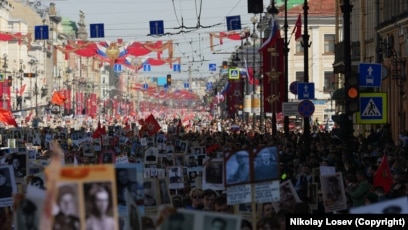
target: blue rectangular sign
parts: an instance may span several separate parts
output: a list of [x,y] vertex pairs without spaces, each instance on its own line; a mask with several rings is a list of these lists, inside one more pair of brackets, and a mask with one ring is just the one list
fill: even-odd
[[103,38],[104,36],[104,25],[103,23],[100,23],[96,24],[90,24],[90,37],[93,38]]
[[173,71],[176,72],[181,72],[181,65],[179,64],[173,64]]
[[359,83],[360,87],[381,87],[382,75],[382,66],[381,64],[367,63],[360,63],[359,66]]
[[143,67],[143,71],[146,72],[150,72],[151,71],[151,67],[150,64],[144,64]]
[[165,77],[158,77],[157,80],[157,85],[160,86],[164,86],[167,82],[167,78]]
[[48,25],[41,25],[39,26],[35,26],[34,32],[35,34],[35,40],[48,40],[49,38],[49,32]]
[[240,15],[235,15],[237,16],[228,16],[226,17],[227,25],[227,29],[228,31],[235,30],[241,30],[241,24]]
[[304,82],[299,82],[297,83],[298,87],[298,99],[302,100],[305,99],[315,99],[315,90],[314,83]]
[[217,68],[216,69],[216,64],[214,63],[210,63],[209,66],[209,71],[214,72],[215,72]]
[[164,24],[163,20],[157,20],[155,21],[151,21],[149,22],[150,28],[150,35],[163,35],[164,33]]

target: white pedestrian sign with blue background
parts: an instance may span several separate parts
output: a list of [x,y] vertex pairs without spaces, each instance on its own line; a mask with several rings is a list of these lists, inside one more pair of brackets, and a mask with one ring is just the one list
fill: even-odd
[[179,64],[173,64],[173,71],[176,72],[181,72],[181,65]]
[[302,100],[305,99],[315,99],[315,90],[314,83],[297,82],[298,89],[297,90],[298,95],[298,99]]
[[367,63],[360,63],[359,66],[359,83],[360,87],[379,87],[381,86],[382,74],[382,66],[381,64]]
[[359,113],[357,117],[357,122],[361,124],[382,124],[387,122],[387,116],[386,118],[387,110],[386,93],[360,93],[360,109]]

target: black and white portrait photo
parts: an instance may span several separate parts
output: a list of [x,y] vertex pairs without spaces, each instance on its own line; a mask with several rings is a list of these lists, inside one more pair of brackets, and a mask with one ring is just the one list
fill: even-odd
[[204,219],[203,224],[204,222],[203,230],[235,230],[239,229],[241,222],[240,218],[237,216],[228,215],[224,214],[225,215],[205,214]]
[[52,230],[59,230],[68,229],[77,230],[81,229],[81,224],[80,219],[78,215],[79,211],[78,198],[78,185],[73,183],[71,184],[60,184],[58,187],[58,195],[56,201],[56,212],[53,219],[53,225]]
[[277,147],[265,147],[260,150],[255,156],[254,165],[254,181],[256,182],[270,180],[279,179],[279,175],[278,168],[279,165],[277,153]]
[[14,176],[14,172],[11,166],[1,166],[0,169],[0,207],[11,206],[12,204],[12,198],[13,194],[17,191],[16,184]]
[[195,216],[194,214],[183,212],[178,211],[178,212],[172,214],[166,219],[162,225],[161,224],[160,230],[189,230],[193,229],[192,226],[194,226]]
[[116,229],[117,224],[113,214],[112,183],[110,182],[95,182],[91,183],[84,183],[83,185],[85,200],[85,220],[87,230],[112,229]]
[[205,183],[216,184],[223,184],[223,162],[221,161],[217,161],[213,160],[215,161],[210,161],[204,169],[205,171]]
[[156,206],[157,204],[157,191],[156,184],[154,180],[147,180],[143,182],[144,194],[144,206],[148,207],[151,206]]
[[150,147],[145,150],[145,163],[148,164],[156,164],[157,162],[158,153],[158,149],[155,147]]
[[37,206],[37,205],[33,200],[25,198],[19,202],[16,214],[16,224],[17,229],[38,229],[39,221],[37,217],[38,216],[40,211],[41,211]]
[[241,150],[239,151],[234,153],[227,159],[225,167],[226,167],[225,172],[226,170],[226,184],[229,185],[235,184],[246,183],[250,182],[250,169],[249,156],[249,152],[245,150]]
[[170,189],[184,188],[183,172],[183,168],[181,167],[169,167],[167,171],[168,174],[169,188]]
[[164,179],[158,179],[158,181],[160,204],[171,204],[170,194],[167,183],[166,179],[162,178]]
[[328,212],[343,210],[347,208],[347,202],[345,194],[344,183],[343,178],[341,173],[335,173],[337,174],[333,174],[325,175],[320,177],[322,189],[325,211]]
[[23,179],[27,174],[27,169],[26,165],[27,161],[27,154],[25,153],[21,154],[17,154],[13,155],[9,161],[9,165],[11,165],[13,169],[15,178],[19,179]]

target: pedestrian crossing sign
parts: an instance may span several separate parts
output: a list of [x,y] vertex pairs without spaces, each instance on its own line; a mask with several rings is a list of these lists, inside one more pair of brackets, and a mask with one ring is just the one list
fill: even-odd
[[387,123],[387,100],[386,93],[360,93],[360,109],[357,115],[357,124],[382,124]]
[[230,69],[229,70],[229,79],[239,79],[240,77],[240,73],[238,72],[240,72],[238,68],[232,68]]

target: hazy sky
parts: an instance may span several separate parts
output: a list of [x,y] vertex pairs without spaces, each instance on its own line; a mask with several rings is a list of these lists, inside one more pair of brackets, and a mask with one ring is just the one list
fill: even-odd
[[[200,7],[200,0],[80,0],[42,0],[42,5],[49,5],[50,1],[56,4],[57,12],[62,16],[77,22],[79,19],[79,11],[82,10],[85,14],[85,20],[89,34],[89,24],[98,23],[104,23],[105,33],[105,37],[98,40],[115,41],[120,38],[126,42],[133,41],[154,41],[161,40],[165,41],[172,40],[174,44],[174,57],[182,57],[181,73],[172,73],[172,70],[167,66],[162,68],[152,67],[151,75],[156,75],[163,76],[169,72],[174,75],[187,76],[186,72],[188,65],[192,66],[194,77],[205,77],[209,75],[208,64],[211,63],[221,64],[223,60],[227,60],[230,55],[213,54],[210,50],[210,32],[227,32],[226,20],[226,16],[231,16],[240,15],[241,19],[242,28],[249,26],[252,30],[252,25],[250,19],[253,14],[247,14],[247,0],[202,0],[202,4]],[[222,24],[207,29],[203,28],[188,33],[159,37],[146,36],[149,34],[149,21],[164,20],[164,32],[175,33],[181,29],[172,29],[182,26],[182,20],[185,27],[193,27],[197,25],[197,17],[201,12],[200,23],[203,26],[209,26],[220,23]],[[219,45],[219,39],[214,39],[214,50],[221,52],[232,52],[236,46],[240,45],[240,41],[236,41],[227,39],[223,39],[223,45]],[[271,0],[264,0],[264,5],[268,6]]]

